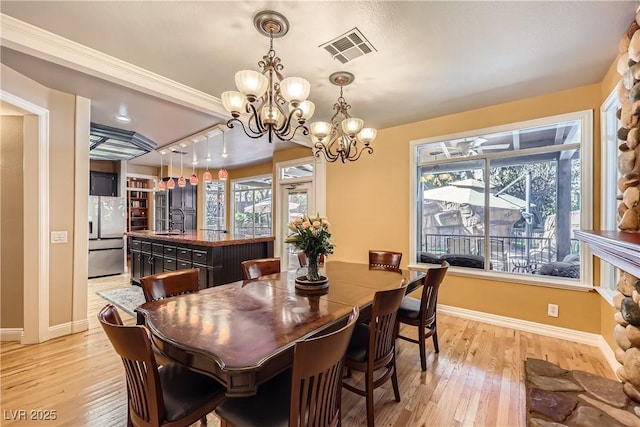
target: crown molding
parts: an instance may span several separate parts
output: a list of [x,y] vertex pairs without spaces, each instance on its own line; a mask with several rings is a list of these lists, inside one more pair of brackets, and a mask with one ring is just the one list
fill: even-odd
[[0,44],[8,48],[117,84],[171,102],[225,119],[230,117],[217,97],[213,96],[124,61],[37,27],[4,14],[0,14],[0,26],[2,30],[0,37]]

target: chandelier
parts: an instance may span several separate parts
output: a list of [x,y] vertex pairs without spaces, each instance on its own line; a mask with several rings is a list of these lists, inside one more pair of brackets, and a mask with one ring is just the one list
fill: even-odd
[[339,159],[344,163],[358,160],[363,152],[373,153],[373,149],[370,145],[377,135],[377,130],[373,128],[363,128],[364,123],[362,119],[351,117],[349,111],[351,107],[343,97],[343,87],[353,82],[354,74],[347,72],[337,72],[330,75],[329,80],[335,85],[340,86],[340,95],[333,107],[334,113],[329,122],[317,122],[311,123],[310,128],[315,156],[319,157],[322,152],[330,163]]
[[[283,37],[288,31],[290,22],[281,14],[275,11],[265,10],[257,13],[254,19],[254,25],[260,33],[270,38],[270,49],[257,64],[262,68],[261,72],[250,70],[237,71],[235,81],[238,91],[229,91],[222,93],[221,100],[224,107],[231,113],[232,117],[227,123],[228,128],[233,128],[236,122],[240,125],[247,136],[255,139],[267,135],[270,144],[274,135],[281,141],[290,141],[300,128],[304,136],[310,133],[304,124],[313,114],[315,107],[313,103],[307,100],[311,86],[307,80],[297,77],[284,78],[281,72],[284,67],[273,49],[273,38]],[[238,118],[245,112],[249,116],[245,123]]]

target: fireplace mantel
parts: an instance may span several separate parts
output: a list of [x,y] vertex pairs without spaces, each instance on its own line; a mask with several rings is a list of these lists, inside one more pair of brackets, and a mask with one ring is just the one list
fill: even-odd
[[576,238],[588,244],[593,254],[603,260],[627,272],[636,277],[640,277],[640,233],[633,233],[618,231],[577,230],[575,230],[574,234]]

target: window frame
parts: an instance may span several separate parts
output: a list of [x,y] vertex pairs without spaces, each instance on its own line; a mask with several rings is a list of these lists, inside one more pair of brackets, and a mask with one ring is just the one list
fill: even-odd
[[[270,184],[272,206],[271,229],[271,235],[273,235],[273,227],[274,219],[273,214],[274,202],[274,189],[273,174],[259,174],[261,175],[256,175],[233,179],[231,180],[229,190],[229,198],[231,199],[230,210],[230,219],[229,217],[230,225],[230,229],[231,233],[236,234],[235,223],[235,185],[242,182],[257,179],[263,179],[267,178],[271,179],[271,186]],[[255,228],[253,235],[255,238]]]
[[[210,182],[220,183],[222,184],[223,192],[225,200],[225,205],[222,212],[223,215],[222,218],[223,229],[228,230],[227,223],[227,210],[228,200],[226,180],[213,180]],[[203,194],[202,200],[203,206],[203,211],[202,226],[205,230],[208,226],[206,222],[207,214],[207,182],[202,182]]]
[[[601,139],[601,174],[602,178],[601,185],[601,196],[600,209],[601,215],[600,230],[617,230],[616,218],[617,212],[615,200],[618,194],[617,181],[619,174],[617,168],[617,138],[616,131],[618,127],[618,120],[616,116],[616,112],[619,105],[616,86],[608,96],[600,107]],[[613,299],[617,293],[616,284],[618,275],[616,267],[600,258],[600,268],[598,292],[610,305],[614,306]],[[609,281],[611,282],[609,286],[602,286]]]
[[[593,194],[593,160],[593,110],[583,110],[570,113],[556,115],[484,128],[412,140],[409,145],[409,174],[410,186],[409,209],[410,216],[409,227],[409,251],[410,261],[409,268],[419,270],[428,269],[430,265],[417,262],[417,239],[418,215],[416,207],[419,200],[417,170],[420,165],[418,161],[418,148],[425,144],[440,142],[456,139],[476,137],[480,135],[511,131],[575,120],[581,120],[581,137],[580,148],[581,190],[583,194]],[[449,271],[453,275],[520,284],[527,284],[587,291],[594,289],[592,278],[593,274],[593,265],[591,253],[588,247],[584,242],[580,242],[581,268],[579,282],[551,276],[527,275],[506,272],[498,274],[493,271],[477,270],[465,268],[451,267]],[[592,197],[582,197],[580,213],[581,229],[592,229],[592,220],[593,202]],[[529,154],[543,150],[537,149],[513,151],[513,157]],[[489,158],[505,157],[503,153],[496,153],[485,156]],[[442,160],[428,164],[453,163],[448,160]],[[473,160],[469,156],[466,160]]]

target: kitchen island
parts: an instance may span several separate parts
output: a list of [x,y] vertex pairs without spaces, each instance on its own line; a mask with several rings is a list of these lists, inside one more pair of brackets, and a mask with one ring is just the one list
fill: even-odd
[[249,259],[273,257],[273,245],[275,238],[271,236],[257,237],[244,237],[218,231],[200,230],[183,233],[162,231],[156,232],[147,230],[127,232],[131,254],[131,280],[133,284],[140,284],[140,278],[148,275],[184,269],[196,268],[200,269],[199,284],[201,289],[231,282],[242,280],[243,276],[241,262]]

